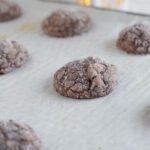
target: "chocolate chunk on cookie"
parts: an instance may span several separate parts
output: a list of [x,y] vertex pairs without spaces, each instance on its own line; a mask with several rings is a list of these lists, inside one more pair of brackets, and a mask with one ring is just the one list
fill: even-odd
[[107,63],[98,58],[89,57],[84,59],[74,61],[67,64],[61,68],[55,73],[54,77],[54,81],[53,83],[55,88],[57,92],[64,96],[73,98],[78,99],[89,99],[101,97],[105,96],[112,92],[116,84],[116,67],[113,65]]
[[117,41],[117,47],[129,53],[140,54],[146,54],[150,53],[150,26],[142,24],[136,24],[132,26],[130,26],[126,28],[121,32]]
[[14,41],[2,40],[0,40],[0,74],[5,74],[10,72],[16,68],[18,68],[22,66],[27,61],[28,57],[28,53],[25,47]]
[[92,22],[89,16],[85,12],[77,11],[72,11],[58,10],[54,12],[48,17],[43,21],[42,27],[43,29],[48,35],[58,37],[69,37],[81,34],[84,32],[85,32],[89,31],[92,25]]
[[37,136],[33,129],[28,125],[27,124],[14,121],[10,120],[12,121],[0,121],[0,150],[41,150],[42,148],[40,139]]
[[7,21],[14,19],[20,16],[22,13],[21,9],[19,5],[11,1],[7,0],[0,0],[0,22]]

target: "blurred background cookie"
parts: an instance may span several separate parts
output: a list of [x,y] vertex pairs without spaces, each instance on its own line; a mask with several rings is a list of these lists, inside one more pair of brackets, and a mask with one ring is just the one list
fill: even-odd
[[72,11],[58,10],[54,12],[48,17],[43,21],[42,26],[43,29],[48,35],[58,37],[69,37],[81,34],[84,32],[85,32],[89,31],[92,25],[92,23],[91,19],[88,14],[84,13],[86,12],[76,11]]
[[132,26],[130,26],[126,28],[121,32],[117,41],[117,47],[129,53],[140,54],[146,54],[150,53],[150,26],[148,25],[140,24],[136,24]]
[[10,120],[11,121],[0,121],[0,150],[41,150],[42,148],[40,139],[37,136],[34,130],[28,125],[24,123],[19,122]]
[[14,2],[7,0],[0,0],[0,22],[7,21],[14,19],[20,16],[22,13],[20,6]]
[[22,66],[24,64],[25,64],[28,58],[28,53],[25,47],[21,45],[17,42],[16,41],[0,40],[0,74],[5,74],[10,72],[16,68],[18,68]]
[[84,59],[78,60],[76,60],[67,64],[61,68],[55,73],[54,78],[54,86],[57,92],[64,96],[79,99],[90,99],[105,96],[109,94],[114,88],[116,84],[116,67],[113,65],[107,63],[98,58],[89,57]]

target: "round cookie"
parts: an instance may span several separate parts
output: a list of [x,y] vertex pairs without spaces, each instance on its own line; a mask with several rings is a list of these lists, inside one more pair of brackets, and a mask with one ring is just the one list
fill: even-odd
[[78,11],[74,12],[72,11],[58,10],[54,12],[48,17],[43,21],[42,26],[43,29],[48,35],[56,37],[69,37],[81,34],[84,32],[85,32],[89,31],[92,25],[92,23],[90,17],[84,12]]
[[121,32],[117,41],[117,47],[129,53],[140,54],[146,54],[150,53],[150,26],[142,24],[136,24],[132,26],[130,26],[126,28]]
[[21,9],[19,5],[11,1],[7,0],[0,0],[0,22],[7,21],[14,19],[18,17],[22,14]]
[[34,131],[31,127],[26,124],[10,120],[11,121],[0,121],[0,149],[3,150],[41,150],[42,148],[40,139],[39,139]]
[[98,58],[89,57],[84,59],[78,60],[76,60],[67,64],[61,68],[55,73],[54,77],[54,81],[53,83],[55,88],[57,92],[64,96],[73,98],[78,99],[89,99],[101,97],[105,96],[112,92],[116,84],[116,68],[114,65],[108,64],[100,59]]
[[25,47],[14,41],[2,40],[0,40],[0,74],[5,74],[10,72],[16,68],[18,68],[22,66],[27,61],[28,57],[28,53]]

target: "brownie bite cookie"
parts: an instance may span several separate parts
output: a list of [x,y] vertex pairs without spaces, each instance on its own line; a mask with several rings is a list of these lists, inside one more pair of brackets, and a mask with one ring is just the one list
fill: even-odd
[[10,120],[12,121],[0,121],[0,150],[41,150],[42,148],[40,139],[37,136],[33,129],[29,126],[27,124],[14,121]]
[[117,41],[117,47],[129,53],[140,54],[146,54],[150,53],[150,26],[142,24],[136,24],[132,26],[130,26],[126,28],[121,32]]
[[55,88],[57,92],[64,96],[73,98],[78,99],[89,99],[101,97],[108,95],[114,88],[116,84],[116,67],[113,65],[107,63],[98,58],[89,57],[84,59],[78,60],[76,60],[67,64],[61,68],[55,73],[54,77],[54,81],[53,83]]
[[0,41],[0,74],[5,74],[10,72],[16,68],[18,68],[22,66],[26,62],[28,57],[28,53],[25,47],[21,45],[15,41],[1,40]]
[[14,19],[18,17],[22,14],[21,9],[19,5],[11,1],[7,0],[0,0],[0,22],[7,21]]
[[77,11],[72,11],[58,10],[54,12],[48,17],[43,21],[42,26],[43,29],[48,35],[58,37],[69,37],[81,34],[84,32],[85,32],[89,31],[92,25],[92,23],[90,17],[85,12]]

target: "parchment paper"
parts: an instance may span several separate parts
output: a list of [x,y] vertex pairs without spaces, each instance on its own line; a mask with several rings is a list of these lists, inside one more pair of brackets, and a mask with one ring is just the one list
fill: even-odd
[[[0,76],[0,119],[13,119],[26,122],[34,128],[43,142],[44,150],[149,150],[150,144],[150,94],[149,90],[150,86],[150,55],[140,56],[130,55],[117,49],[114,45],[119,32],[126,26],[139,22],[150,23],[150,17],[144,17],[127,14],[87,8],[83,8],[71,5],[66,5],[27,0],[15,0],[24,8],[24,15],[20,18],[11,22],[0,23],[0,38],[7,38],[18,41],[23,44],[28,48],[30,55],[30,60],[24,67],[6,75]],[[66,63],[75,59],[85,58],[83,57],[96,56],[116,65],[118,69],[118,84],[114,92],[106,97],[93,100],[76,100],[63,97],[56,93],[52,86],[53,75],[57,69]],[[72,38],[60,39],[49,37],[43,33],[40,27],[41,21],[54,10],[59,8],[84,10],[91,15],[94,23],[93,29],[88,33],[78,36]]]

